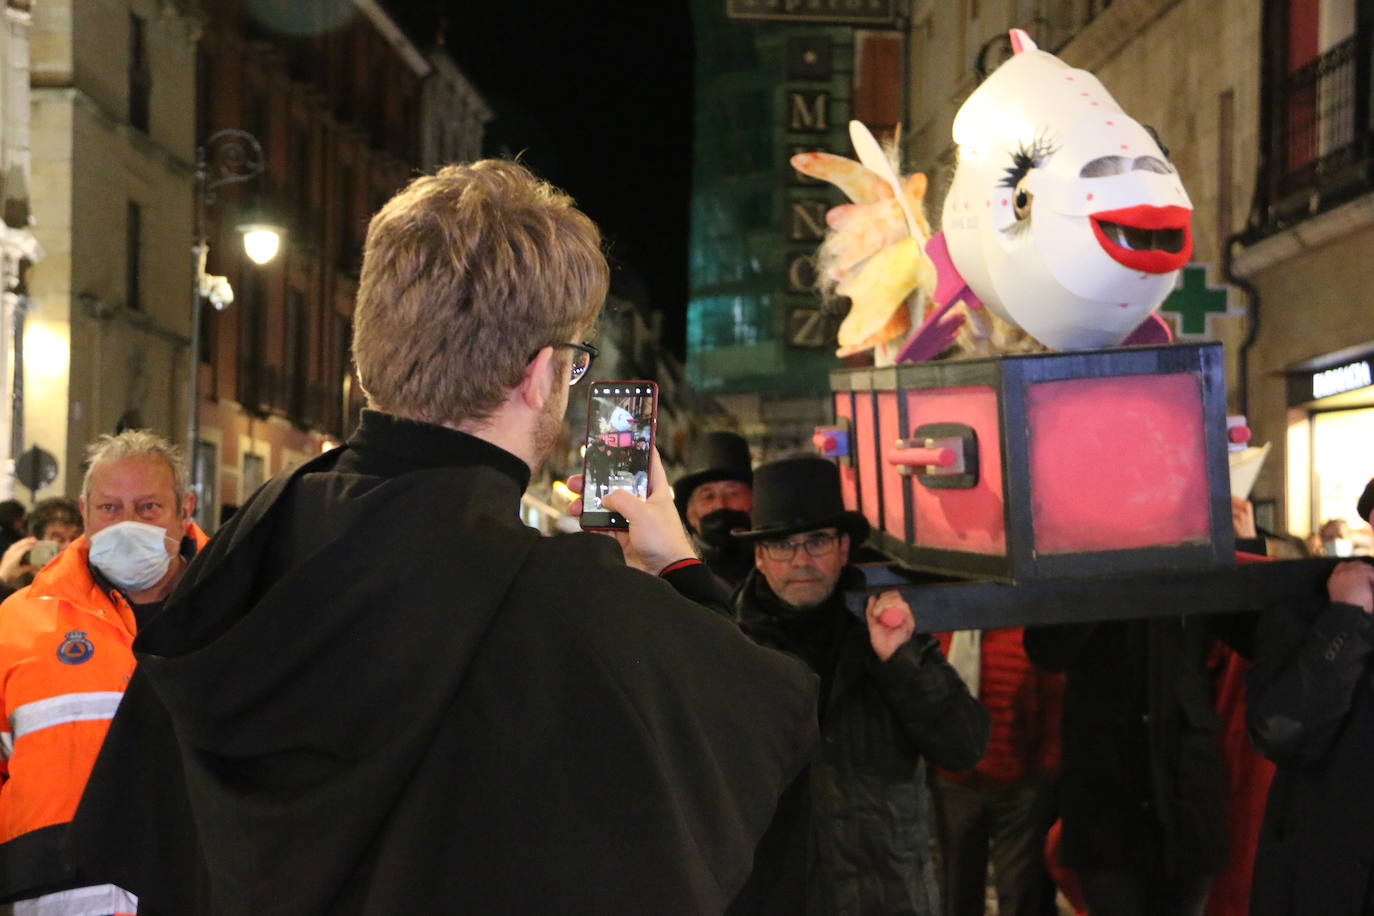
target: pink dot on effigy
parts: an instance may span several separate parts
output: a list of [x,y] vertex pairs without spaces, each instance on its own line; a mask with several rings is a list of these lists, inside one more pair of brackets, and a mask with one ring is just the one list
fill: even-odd
[[1120,149],[1124,150],[1128,150],[1129,146],[1125,144],[1121,144],[1123,145],[1120,145]]
[[1128,308],[1130,304],[1126,303],[1119,303],[1119,308]]
[[1090,201],[1093,200],[1094,196],[1091,192],[1086,195],[1086,200]]
[[1114,121],[1108,120],[1105,122],[1107,126],[1114,126]]
[[1002,199],[1000,203],[1001,203],[1001,206],[1007,206],[1008,204],[1008,200],[1006,199]]

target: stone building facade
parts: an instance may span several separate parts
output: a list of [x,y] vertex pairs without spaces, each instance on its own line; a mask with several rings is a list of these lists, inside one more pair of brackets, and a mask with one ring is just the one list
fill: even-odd
[[192,268],[190,254],[195,102],[195,53],[201,22],[193,3],[168,0],[46,0],[33,5],[31,40],[31,103],[32,181],[30,192],[33,232],[46,255],[28,274],[32,305],[24,319],[22,448],[43,456],[47,482],[25,498],[80,493],[82,449],[98,434],[132,426],[150,427],[173,436],[184,425]]
[[[483,125],[491,117],[489,109],[441,47],[424,54],[374,0],[273,5],[237,0],[210,0],[200,74],[200,138],[227,128],[245,129],[259,139],[267,168],[257,179],[223,188],[207,209],[208,272],[228,277],[236,294],[233,306],[219,311],[203,303],[197,474],[205,526],[213,529],[264,480],[319,453],[351,432],[363,400],[352,374],[349,350],[352,311],[366,227],[371,214],[418,172],[480,149]],[[262,267],[245,258],[238,229],[263,218],[286,228],[279,256]]]

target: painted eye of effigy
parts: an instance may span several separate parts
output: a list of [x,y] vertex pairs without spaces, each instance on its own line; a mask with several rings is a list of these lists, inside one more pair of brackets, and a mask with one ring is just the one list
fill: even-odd
[[1015,217],[1019,221],[1029,218],[1034,195],[1025,187],[1026,179],[1024,178],[1016,185],[1013,201],[1013,209]]
[[1004,170],[1004,176],[1000,182],[1001,186],[1014,189],[1013,209],[1017,222],[1024,222],[1030,215],[1033,195],[1026,187],[1026,180],[1032,169],[1041,167],[1054,152],[1054,148],[1044,136],[1035,139],[1029,146],[1022,144],[1012,155],[1012,165]]

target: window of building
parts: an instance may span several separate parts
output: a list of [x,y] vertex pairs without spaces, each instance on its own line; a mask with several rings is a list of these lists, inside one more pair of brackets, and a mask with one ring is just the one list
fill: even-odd
[[202,529],[212,532],[214,528],[214,522],[218,515],[218,480],[217,443],[205,440],[197,440],[194,458],[197,503],[194,512],[194,520]]
[[266,481],[266,462],[263,456],[256,454],[245,452],[242,457],[242,464],[240,494],[240,503],[244,502]]
[[130,13],[129,26],[129,122],[134,128],[147,132],[149,127],[152,74],[148,56],[146,34],[146,23],[143,17]]
[[142,210],[139,204],[131,200],[127,202],[126,217],[126,253],[125,260],[126,282],[126,295],[125,304],[130,309],[142,309],[141,267],[142,231]]
[[304,395],[308,374],[308,356],[305,349],[306,337],[306,313],[305,298],[301,291],[293,287],[288,287],[286,296],[283,373],[285,377],[286,413],[294,420],[302,420],[304,412]]

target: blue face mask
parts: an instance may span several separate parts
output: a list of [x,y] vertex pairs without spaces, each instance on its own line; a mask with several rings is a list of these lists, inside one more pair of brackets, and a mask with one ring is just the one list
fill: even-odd
[[172,558],[164,546],[164,542],[172,540],[163,527],[135,521],[124,521],[102,529],[90,537],[89,562],[113,583],[127,592],[138,592],[153,587],[165,574]]

